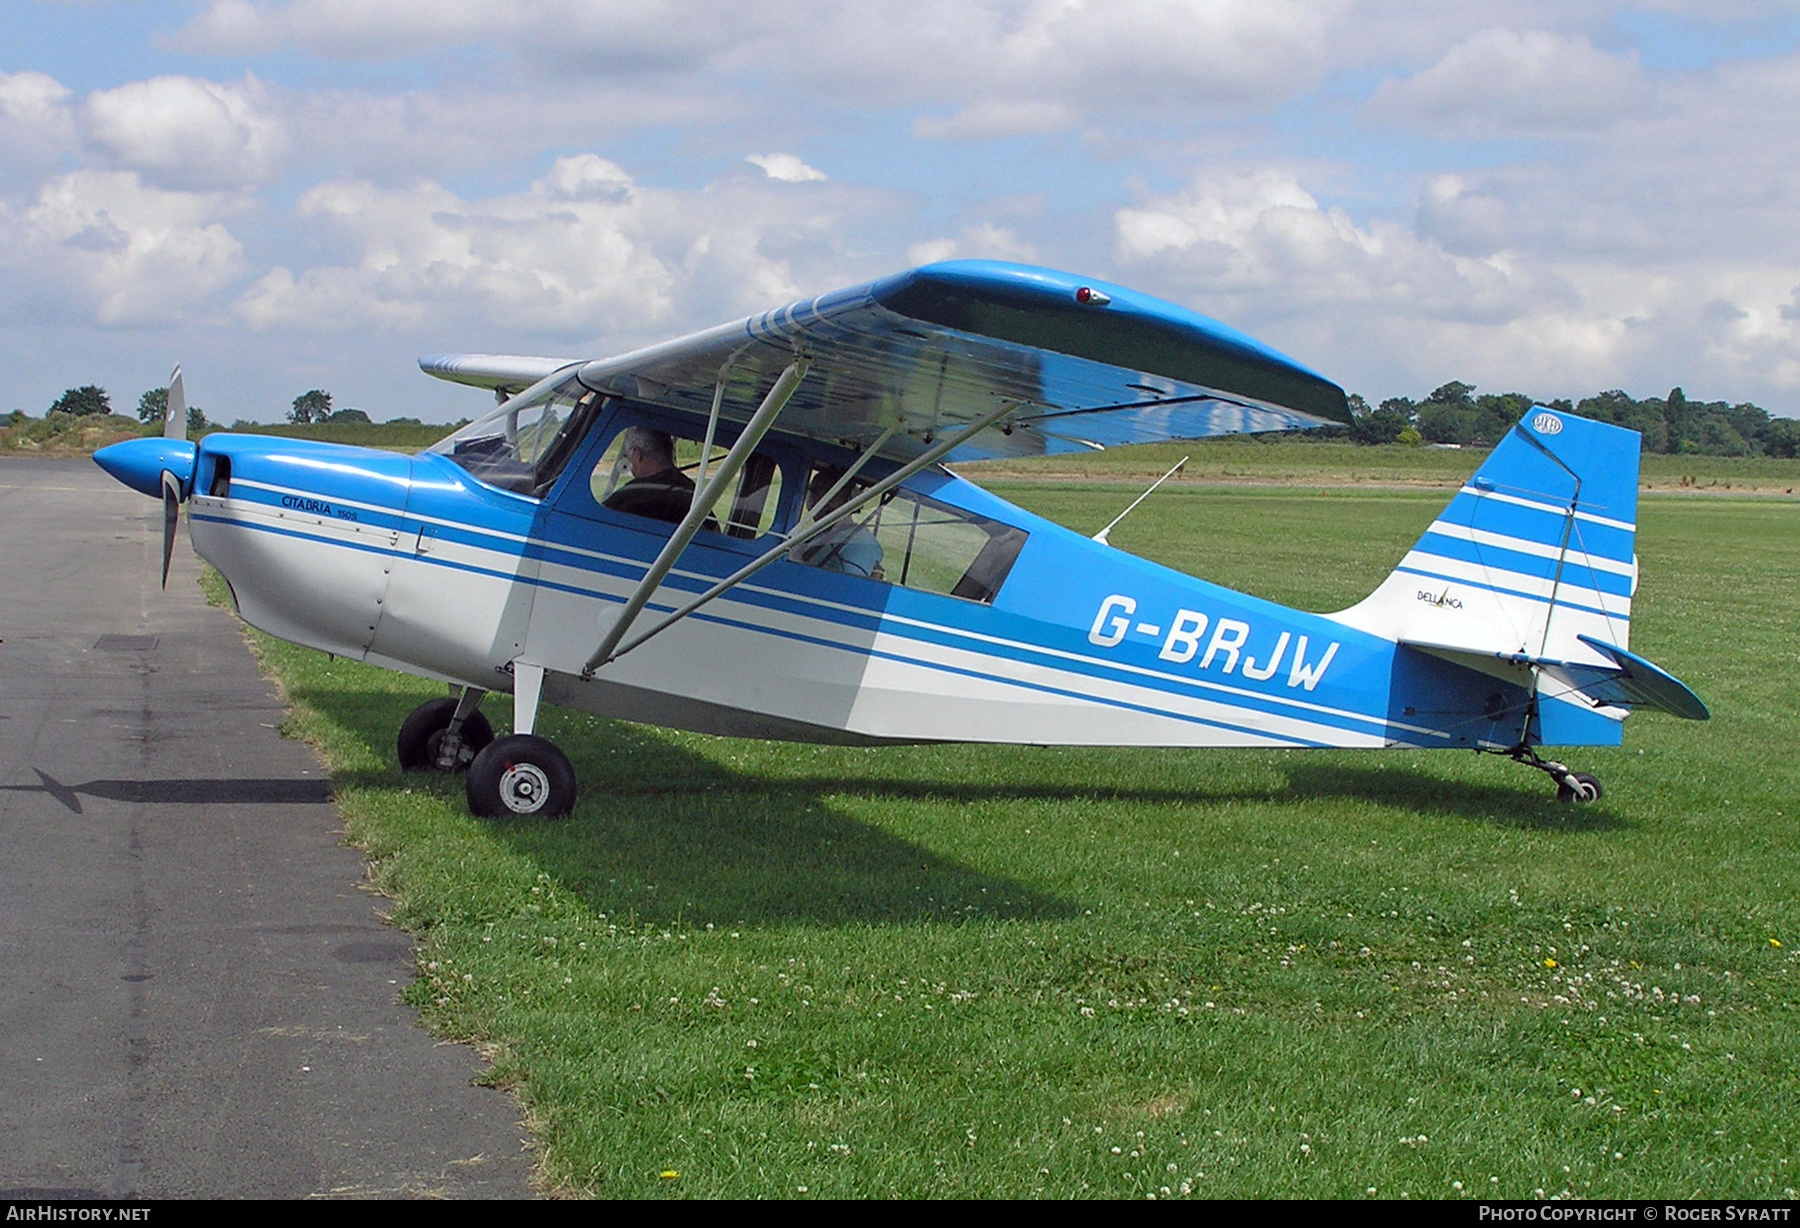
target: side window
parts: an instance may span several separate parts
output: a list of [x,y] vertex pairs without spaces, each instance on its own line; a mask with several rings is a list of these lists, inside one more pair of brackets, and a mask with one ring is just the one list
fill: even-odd
[[[797,562],[930,592],[989,604],[996,596],[1028,535],[1022,530],[974,515],[903,488],[891,491],[797,548],[790,557]],[[858,482],[832,495],[844,470],[821,465],[813,470],[807,493],[808,507],[824,507],[823,515],[846,503],[870,483]]]
[[[608,509],[672,523],[681,522],[691,505],[700,468],[702,441],[644,426],[629,426],[619,432],[602,453],[590,474],[589,487],[595,502]],[[712,505],[704,529],[743,539],[759,538],[771,528],[780,505],[781,469],[772,456],[753,452],[729,489],[721,492]],[[707,461],[707,471],[713,473],[728,453],[727,447],[715,444]]]

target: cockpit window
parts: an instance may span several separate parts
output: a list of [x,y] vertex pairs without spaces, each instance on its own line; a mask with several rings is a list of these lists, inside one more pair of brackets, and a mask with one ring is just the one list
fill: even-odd
[[[695,496],[695,479],[703,476],[701,463],[704,441],[643,424],[624,427],[599,456],[590,475],[589,486],[595,504],[610,510],[676,523],[685,518]],[[759,538],[772,527],[781,503],[781,469],[775,458],[763,452],[752,452],[730,487],[717,493],[702,526],[705,530],[743,539]],[[705,472],[715,472],[730,450],[715,442],[706,460]]]
[[483,483],[538,498],[551,488],[606,399],[580,383],[574,375],[519,403],[507,403],[434,445],[431,451],[447,456]]
[[[992,603],[1028,536],[1023,530],[958,509],[908,489],[898,487],[794,549],[789,558],[802,564],[984,603]],[[807,491],[807,504],[821,517],[847,503],[870,484],[861,480],[844,485],[842,468],[815,466]]]

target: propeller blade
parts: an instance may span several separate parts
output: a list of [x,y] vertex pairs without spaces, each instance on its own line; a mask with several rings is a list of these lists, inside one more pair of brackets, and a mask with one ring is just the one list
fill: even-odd
[[163,470],[161,476],[163,515],[162,586],[166,590],[177,531],[181,494],[179,480],[169,470]]
[[185,391],[181,368],[178,363],[172,373],[168,391],[163,434],[165,438],[187,439],[187,421]]

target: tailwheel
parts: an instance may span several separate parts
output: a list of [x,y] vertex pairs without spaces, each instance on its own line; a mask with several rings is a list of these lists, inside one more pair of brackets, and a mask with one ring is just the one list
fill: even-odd
[[1584,804],[1600,800],[1603,795],[1603,789],[1600,782],[1595,776],[1585,773],[1573,773],[1558,784],[1557,801],[1562,804]]
[[493,742],[475,756],[466,780],[466,795],[470,811],[479,816],[496,818],[565,817],[575,805],[577,786],[575,772],[566,757],[552,742],[532,734],[513,734]]
[[1568,766],[1559,762],[1542,758],[1531,747],[1522,747],[1511,752],[1514,760],[1547,774],[1557,785],[1556,801],[1561,804],[1588,804],[1599,800],[1603,795],[1603,789],[1598,778],[1590,774],[1573,772]]
[[494,733],[486,717],[478,710],[470,711],[457,728],[455,718],[459,703],[456,698],[441,698],[421,704],[403,722],[397,738],[398,758],[403,771],[430,770],[457,772],[467,769],[480,751],[494,740]]

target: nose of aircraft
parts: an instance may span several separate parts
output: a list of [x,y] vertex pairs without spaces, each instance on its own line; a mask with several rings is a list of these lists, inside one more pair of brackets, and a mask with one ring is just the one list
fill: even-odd
[[105,471],[128,487],[153,497],[162,497],[161,473],[171,472],[185,492],[192,481],[197,448],[193,442],[161,437],[151,437],[128,440],[100,449],[94,453],[94,460]]

